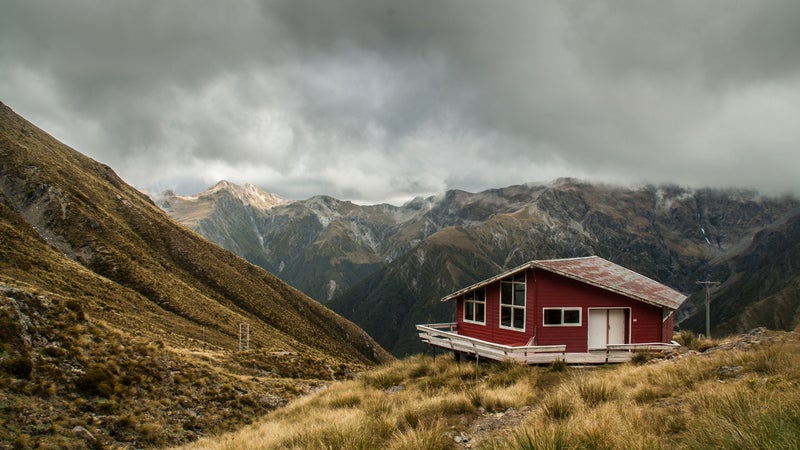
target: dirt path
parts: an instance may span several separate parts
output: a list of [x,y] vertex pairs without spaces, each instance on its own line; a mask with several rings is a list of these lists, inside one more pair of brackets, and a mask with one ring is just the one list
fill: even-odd
[[530,412],[531,406],[524,406],[518,409],[514,408],[509,408],[502,412],[489,412],[482,408],[479,409],[479,416],[470,423],[466,431],[453,431],[448,434],[452,437],[459,448],[468,449],[476,448],[482,443],[491,440],[500,438],[505,439],[509,438]]

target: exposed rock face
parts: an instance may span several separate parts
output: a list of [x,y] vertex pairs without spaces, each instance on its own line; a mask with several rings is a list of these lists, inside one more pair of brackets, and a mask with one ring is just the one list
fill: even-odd
[[[798,249],[791,239],[800,201],[792,198],[765,198],[752,191],[693,189],[669,186],[618,187],[561,179],[551,183],[513,186],[476,193],[449,191],[437,197],[418,198],[400,207],[388,205],[360,206],[327,197],[316,197],[257,210],[241,202],[219,202],[212,213],[193,227],[207,237],[231,249],[236,245],[248,248],[239,252],[357,323],[396,355],[421,350],[412,325],[416,323],[452,320],[453,305],[440,303],[437,299],[461,287],[533,259],[598,255],[639,272],[692,296],[678,316],[686,324],[700,328],[695,317],[704,317],[699,281],[709,277],[732,286],[734,276],[749,286],[728,308],[711,309],[715,323],[732,331],[760,325],[789,329],[798,319],[777,321],[766,318],[757,302],[767,297],[791,310],[800,304],[796,281]],[[784,263],[755,278],[741,275],[761,269],[774,251],[785,255]],[[243,211],[250,211],[249,220],[255,227],[239,233],[240,225],[226,225],[225,217],[239,217]],[[258,241],[258,246],[243,244]]]

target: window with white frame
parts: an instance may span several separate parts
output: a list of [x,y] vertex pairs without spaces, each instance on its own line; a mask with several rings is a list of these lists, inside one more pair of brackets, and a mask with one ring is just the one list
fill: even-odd
[[543,326],[581,326],[581,313],[582,309],[579,307],[570,307],[566,308],[543,308]]
[[474,323],[485,324],[485,290],[481,288],[469,292],[464,295],[464,321]]
[[500,327],[521,330],[525,329],[526,292],[525,275],[526,273],[522,272],[506,278],[500,281],[501,292],[500,299]]

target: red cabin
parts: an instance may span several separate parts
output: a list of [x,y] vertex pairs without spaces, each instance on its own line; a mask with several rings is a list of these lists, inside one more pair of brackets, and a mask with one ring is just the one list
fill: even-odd
[[674,311],[685,301],[686,296],[642,275],[596,256],[577,258],[533,261],[448,295],[441,301],[456,301],[456,323],[446,324],[419,325],[420,336],[426,343],[460,352],[493,359],[514,359],[530,363],[563,359],[569,362],[608,362],[629,360],[633,351],[641,349],[653,351],[671,350],[678,346],[673,340]]

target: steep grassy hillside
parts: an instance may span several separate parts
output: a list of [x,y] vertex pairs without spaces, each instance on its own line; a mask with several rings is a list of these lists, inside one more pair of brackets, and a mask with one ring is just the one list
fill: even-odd
[[[106,443],[123,442],[132,445],[172,443],[241,423],[322,380],[346,377],[366,366],[387,360],[388,354],[360,329],[258,267],[205,240],[169,218],[144,195],[127,185],[109,168],[70,149],[0,104],[0,285],[3,291],[3,330],[0,357],[5,382],[0,383],[0,392],[15,406],[4,409],[0,440],[28,436],[33,443],[82,441],[68,427],[79,422]],[[153,433],[159,437],[148,440],[140,422],[153,414],[153,421],[175,414],[178,409],[195,411],[201,424],[197,430],[185,424]],[[194,382],[176,374],[199,371],[206,380],[203,386],[182,390],[172,385]],[[250,352],[238,353],[240,324],[250,325]],[[28,416],[40,417],[39,427],[25,431],[13,425]],[[252,407],[235,407],[229,403],[245,392],[255,397]],[[129,416],[131,433],[115,434],[115,421]],[[209,401],[225,413],[199,413]],[[98,400],[111,402],[101,412],[94,409]],[[48,404],[75,407],[40,410]],[[298,380],[294,389],[282,380]],[[220,386],[228,386],[226,393],[215,393]],[[211,353],[194,356],[197,350]]]
[[299,400],[234,433],[201,441],[185,448],[240,450],[253,448],[272,449],[338,448],[361,449],[547,449],[600,448],[651,449],[655,448],[684,449],[797,448],[800,443],[800,337],[797,332],[755,332],[718,342],[698,341],[685,334],[702,352],[684,349],[677,358],[649,361],[644,356],[624,365],[591,367],[527,367],[514,363],[477,365],[473,362],[457,363],[448,356],[414,356],[362,374],[358,379],[338,383],[325,390]]

